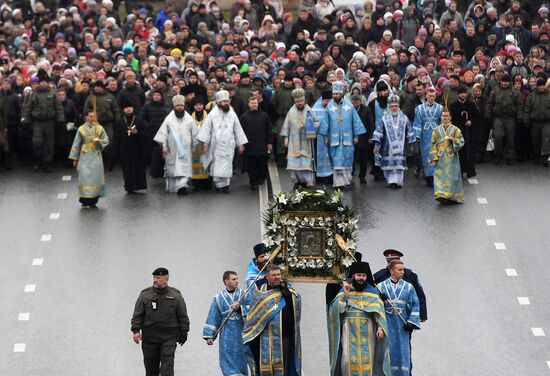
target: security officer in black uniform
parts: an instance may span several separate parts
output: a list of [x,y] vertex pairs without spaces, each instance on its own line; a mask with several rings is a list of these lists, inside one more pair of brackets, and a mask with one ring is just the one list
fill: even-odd
[[134,342],[138,344],[141,339],[146,376],[174,376],[174,357],[177,344],[183,345],[186,341],[189,329],[189,320],[186,310],[186,304],[179,290],[168,285],[169,271],[164,268],[157,268],[153,273],[153,286],[144,289],[138,297],[131,322],[131,327]]
[[[410,269],[406,268],[405,269],[403,280],[412,284],[417,294],[420,304],[420,319],[422,323],[428,319],[427,314],[426,297],[421,284],[416,273]],[[393,249],[388,249],[383,252],[383,254],[386,258],[388,264],[393,260],[399,260],[403,255],[403,253]],[[390,277],[390,273],[388,267],[380,270],[374,274],[374,279],[377,285]]]

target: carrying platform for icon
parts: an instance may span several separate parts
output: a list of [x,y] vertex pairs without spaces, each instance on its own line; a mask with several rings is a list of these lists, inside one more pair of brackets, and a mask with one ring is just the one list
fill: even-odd
[[356,247],[358,223],[355,209],[343,203],[343,195],[341,191],[313,190],[297,190],[293,192],[280,192],[273,197],[264,213],[265,235],[263,241],[270,253],[281,247],[272,262],[280,266],[284,276],[288,281],[295,282],[339,283],[348,277],[349,268],[354,260],[352,255]]

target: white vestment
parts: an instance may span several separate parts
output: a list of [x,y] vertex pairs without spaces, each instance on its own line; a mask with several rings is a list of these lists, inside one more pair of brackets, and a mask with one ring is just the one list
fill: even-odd
[[177,192],[177,189],[188,187],[188,181],[192,175],[192,151],[197,133],[193,118],[186,112],[184,116],[180,120],[172,110],[166,117],[154,138],[155,141],[163,147],[168,147],[170,153],[164,154],[165,164],[165,168],[166,190],[170,192]]
[[233,160],[235,148],[246,144],[248,141],[235,112],[231,109],[227,113],[223,111],[216,105],[209,114],[199,131],[197,136],[197,140],[205,144],[209,145],[209,160],[212,160],[210,168],[210,175],[214,177],[214,183],[223,181],[225,185],[229,185],[229,180],[233,174]]

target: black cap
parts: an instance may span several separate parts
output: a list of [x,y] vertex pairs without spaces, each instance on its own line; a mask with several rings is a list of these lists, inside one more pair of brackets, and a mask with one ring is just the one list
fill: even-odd
[[539,86],[546,86],[546,80],[542,78],[538,78],[536,82],[536,85]]
[[379,91],[389,90],[387,83],[384,81],[378,81],[376,85],[376,90]]
[[467,93],[468,91],[467,87],[464,85],[462,85],[458,87],[457,92],[459,94],[463,93]]
[[399,258],[403,256],[403,253],[397,250],[393,249],[388,249],[384,251],[383,254],[386,258]]
[[460,49],[458,50],[454,50],[452,53],[453,57],[455,55],[459,55],[464,56],[464,51]]
[[327,100],[328,98],[328,100],[332,99],[332,91],[328,90],[327,91],[323,91],[322,94],[322,100]]
[[123,99],[121,103],[121,107],[122,109],[130,107],[134,108],[134,105],[131,100],[127,99]]
[[374,284],[374,281],[372,273],[370,266],[368,262],[358,261],[353,263],[352,264],[350,270],[350,275],[356,274],[358,273],[362,273],[367,275],[367,281],[372,284]]
[[502,82],[511,82],[511,78],[509,74],[508,73],[504,73],[504,74],[501,79]]
[[248,72],[242,72],[241,75],[241,79],[246,78],[250,78],[250,76]]
[[96,80],[94,84],[92,85],[95,87],[99,87],[104,88],[104,84],[102,80]]
[[264,243],[259,243],[254,246],[253,249],[256,259],[257,258],[262,255],[266,253],[266,247]]
[[162,267],[158,267],[160,268],[155,269],[152,274],[154,276],[165,276],[169,275],[169,273],[167,269]]
[[193,108],[196,104],[200,104],[199,103],[204,105],[205,103],[205,102],[202,96],[198,95],[199,96],[195,96],[192,101],[192,104]]

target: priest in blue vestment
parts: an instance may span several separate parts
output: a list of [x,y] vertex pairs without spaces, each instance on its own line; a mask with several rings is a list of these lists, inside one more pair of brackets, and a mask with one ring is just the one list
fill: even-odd
[[254,283],[249,294],[249,309],[245,321],[243,333],[243,342],[245,346],[245,354],[253,376],[296,376],[301,375],[301,352],[300,333],[301,297],[294,289],[286,284],[282,279],[280,267],[271,263],[267,268],[266,277],[266,282],[260,285]]
[[[391,367],[391,376],[410,376],[411,372],[411,350],[410,339],[412,331],[420,329],[420,307],[419,300],[413,286],[409,283],[403,280],[405,267],[401,260],[394,260],[389,263],[390,277],[378,285],[381,290],[389,299],[385,301],[386,315],[388,324],[390,349]],[[395,310],[399,313],[406,323],[398,316]],[[393,303],[393,307],[389,304]]]
[[381,167],[387,182],[390,187],[395,188],[403,188],[404,171],[407,170],[406,153],[405,147],[408,143],[411,154],[413,151],[413,145],[416,140],[411,124],[407,116],[400,111],[399,106],[399,97],[396,95],[391,95],[388,100],[389,112],[384,113],[381,120],[377,124],[372,139],[375,144],[374,151],[376,163]]
[[[317,146],[316,155],[316,176],[318,179],[329,178],[333,173],[328,147],[324,144],[325,137],[317,137],[316,148]],[[319,123],[320,128],[324,128],[328,127],[328,114],[326,108],[332,98],[331,91],[326,90],[322,92],[322,96],[316,101],[312,108],[316,118]]]
[[[259,243],[254,246],[253,249],[255,257],[251,260],[247,268],[247,272],[245,281],[247,289],[255,280],[262,283],[265,282],[265,271],[259,273],[267,261],[268,260],[266,247],[264,243]],[[260,275],[257,279],[255,278]]]
[[420,105],[416,107],[413,128],[417,139],[420,143],[420,149],[423,165],[424,177],[428,186],[433,186],[434,167],[430,164],[430,154],[432,143],[432,133],[441,123],[441,117],[443,110],[443,106],[435,101],[437,93],[434,88],[428,88],[426,95],[426,101]]
[[350,101],[344,97],[344,83],[337,81],[332,84],[332,99],[327,107],[328,121],[326,125],[320,127],[319,134],[325,137],[325,143],[329,148],[329,153],[331,160],[333,172],[333,188],[339,188],[350,187],[352,180],[352,174],[354,159],[354,144],[358,143],[358,136],[367,132],[357,112]]
[[369,264],[365,262],[356,262],[351,265],[352,285],[345,283],[342,290],[331,303],[328,310],[328,327],[331,376],[391,376],[390,363],[390,352],[388,344],[388,329],[384,305],[375,288]]
[[[203,337],[209,346],[213,345],[217,335],[219,339],[219,362],[223,376],[248,376],[248,368],[244,352],[244,348],[242,340],[242,333],[244,325],[244,317],[246,314],[247,305],[244,291],[238,287],[238,277],[236,273],[232,271],[226,271],[223,276],[223,280],[225,288],[218,293],[213,299],[203,331]],[[225,322],[224,327],[220,326]]]

